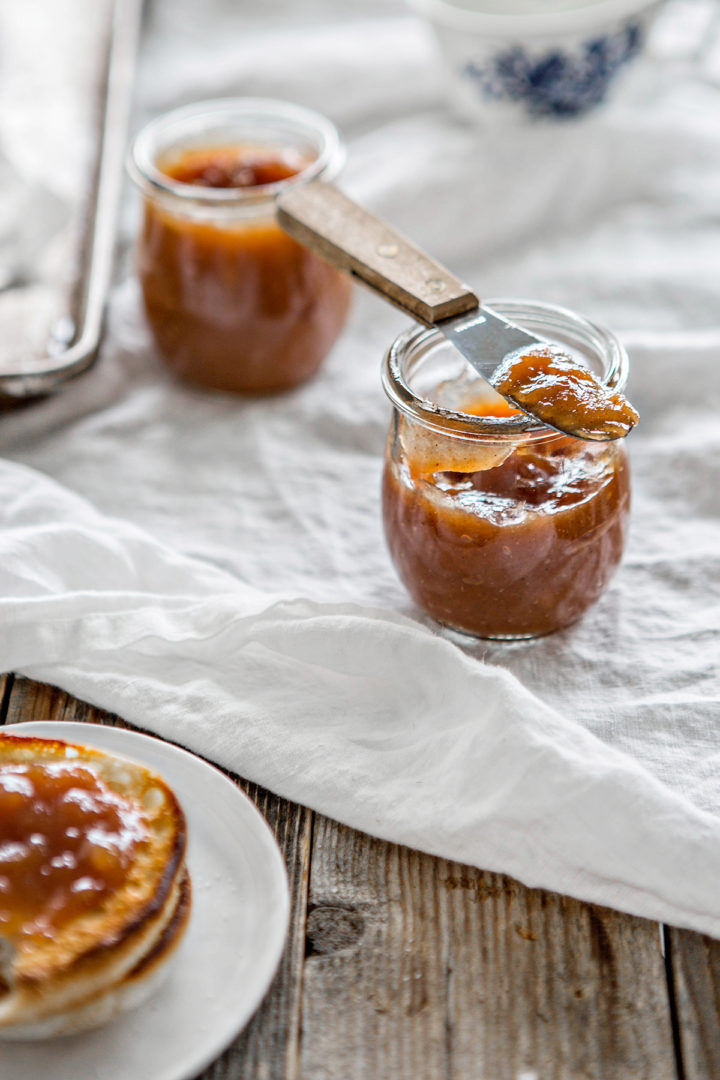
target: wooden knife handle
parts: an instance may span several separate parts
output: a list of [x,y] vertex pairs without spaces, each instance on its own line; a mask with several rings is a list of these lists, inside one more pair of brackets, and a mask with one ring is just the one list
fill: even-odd
[[418,320],[431,325],[441,319],[473,310],[479,303],[477,296],[455,276],[382,220],[354,202],[332,184],[320,180],[291,187],[277,199],[276,210],[278,223],[288,234],[338,267],[348,271]]

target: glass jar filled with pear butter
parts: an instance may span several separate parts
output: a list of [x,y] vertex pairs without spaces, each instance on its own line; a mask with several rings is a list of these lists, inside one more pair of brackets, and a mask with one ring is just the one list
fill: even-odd
[[129,170],[143,197],[143,216],[137,247],[137,267],[147,319],[160,355],[177,373],[194,384],[223,390],[259,394],[287,390],[314,375],[344,326],[350,302],[351,285],[349,277],[289,237],[275,223],[275,199],[291,185],[336,177],[345,158],[334,124],[311,110],[272,100],[241,98],[210,101],[174,110],[152,121],[136,137],[129,156]]
[[[416,603],[438,622],[458,632],[482,638],[517,639],[544,635],[577,621],[602,594],[622,558],[630,505],[630,476],[624,441],[588,441],[560,434],[514,408],[481,379],[439,332],[418,326],[397,338],[386,355],[383,372],[384,387],[393,407],[384,468],[382,502],[386,540],[398,574]],[[530,301],[492,300],[487,303],[500,315],[544,339],[555,342],[586,366],[608,391],[622,391],[628,375],[628,356],[615,336],[569,310]]]

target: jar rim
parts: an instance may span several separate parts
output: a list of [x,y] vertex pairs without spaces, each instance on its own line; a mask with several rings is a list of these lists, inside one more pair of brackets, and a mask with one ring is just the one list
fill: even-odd
[[[345,160],[346,153],[337,128],[327,117],[309,108],[280,100],[248,97],[233,97],[205,100],[167,111],[147,123],[135,136],[128,152],[127,169],[135,184],[147,195],[185,207],[228,209],[261,207],[273,202],[288,187],[322,177],[330,181],[338,174]],[[317,156],[295,175],[269,184],[235,188],[207,187],[174,180],[156,166],[156,145],[161,135],[176,129],[179,137],[196,133],[203,123],[212,120],[246,123],[261,130],[263,122],[281,124],[298,134],[304,134],[314,139],[317,149]]]
[[[546,438],[557,433],[538,420],[525,415],[510,417],[480,416],[446,408],[416,394],[409,385],[405,373],[406,361],[423,355],[436,344],[446,340],[440,330],[423,326],[413,326],[397,337],[385,355],[382,372],[383,387],[392,404],[412,419],[437,432],[473,439],[490,437],[500,440],[516,438]],[[537,332],[538,322],[550,331],[555,327],[577,335],[604,356],[606,362],[604,375],[598,380],[609,390],[622,391],[626,383],[629,369],[629,357],[616,335],[568,308],[535,300],[511,298],[491,298],[482,305],[522,327],[524,319],[531,324],[533,332]]]

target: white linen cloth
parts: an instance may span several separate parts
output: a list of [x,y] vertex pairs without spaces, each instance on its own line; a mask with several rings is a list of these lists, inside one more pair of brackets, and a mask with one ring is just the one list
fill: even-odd
[[[174,381],[157,360],[140,316],[137,288],[128,265],[111,299],[107,338],[98,367],[55,399],[1,416],[0,436],[0,666],[51,682],[193,749],[292,799],[379,836],[516,876],[523,881],[720,936],[720,774],[718,770],[720,602],[720,217],[720,51],[709,42],[695,58],[645,57],[617,102],[583,123],[488,134],[455,123],[442,103],[436,58],[424,27],[393,4],[312,6],[205,4],[155,3],[139,81],[142,117],[196,98],[237,93],[284,97],[330,112],[350,143],[346,186],[489,295],[531,296],[568,305],[620,331],[632,357],[631,396],[644,418],[632,441],[635,501],[629,554],[607,594],[579,625],[547,639],[513,646],[482,643],[465,653],[426,627],[396,579],[382,540],[377,489],[389,410],[377,379],[381,352],[406,321],[369,294],[359,294],[351,324],[318,378],[293,394],[257,402],[191,390]],[[124,236],[135,224],[129,201]]]

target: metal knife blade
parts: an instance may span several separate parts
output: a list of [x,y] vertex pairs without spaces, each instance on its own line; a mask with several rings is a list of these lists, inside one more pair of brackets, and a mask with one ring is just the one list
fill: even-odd
[[506,321],[490,308],[481,306],[469,312],[436,321],[434,325],[465,358],[480,375],[492,384],[492,376],[502,361],[509,353],[545,342],[539,338]]

